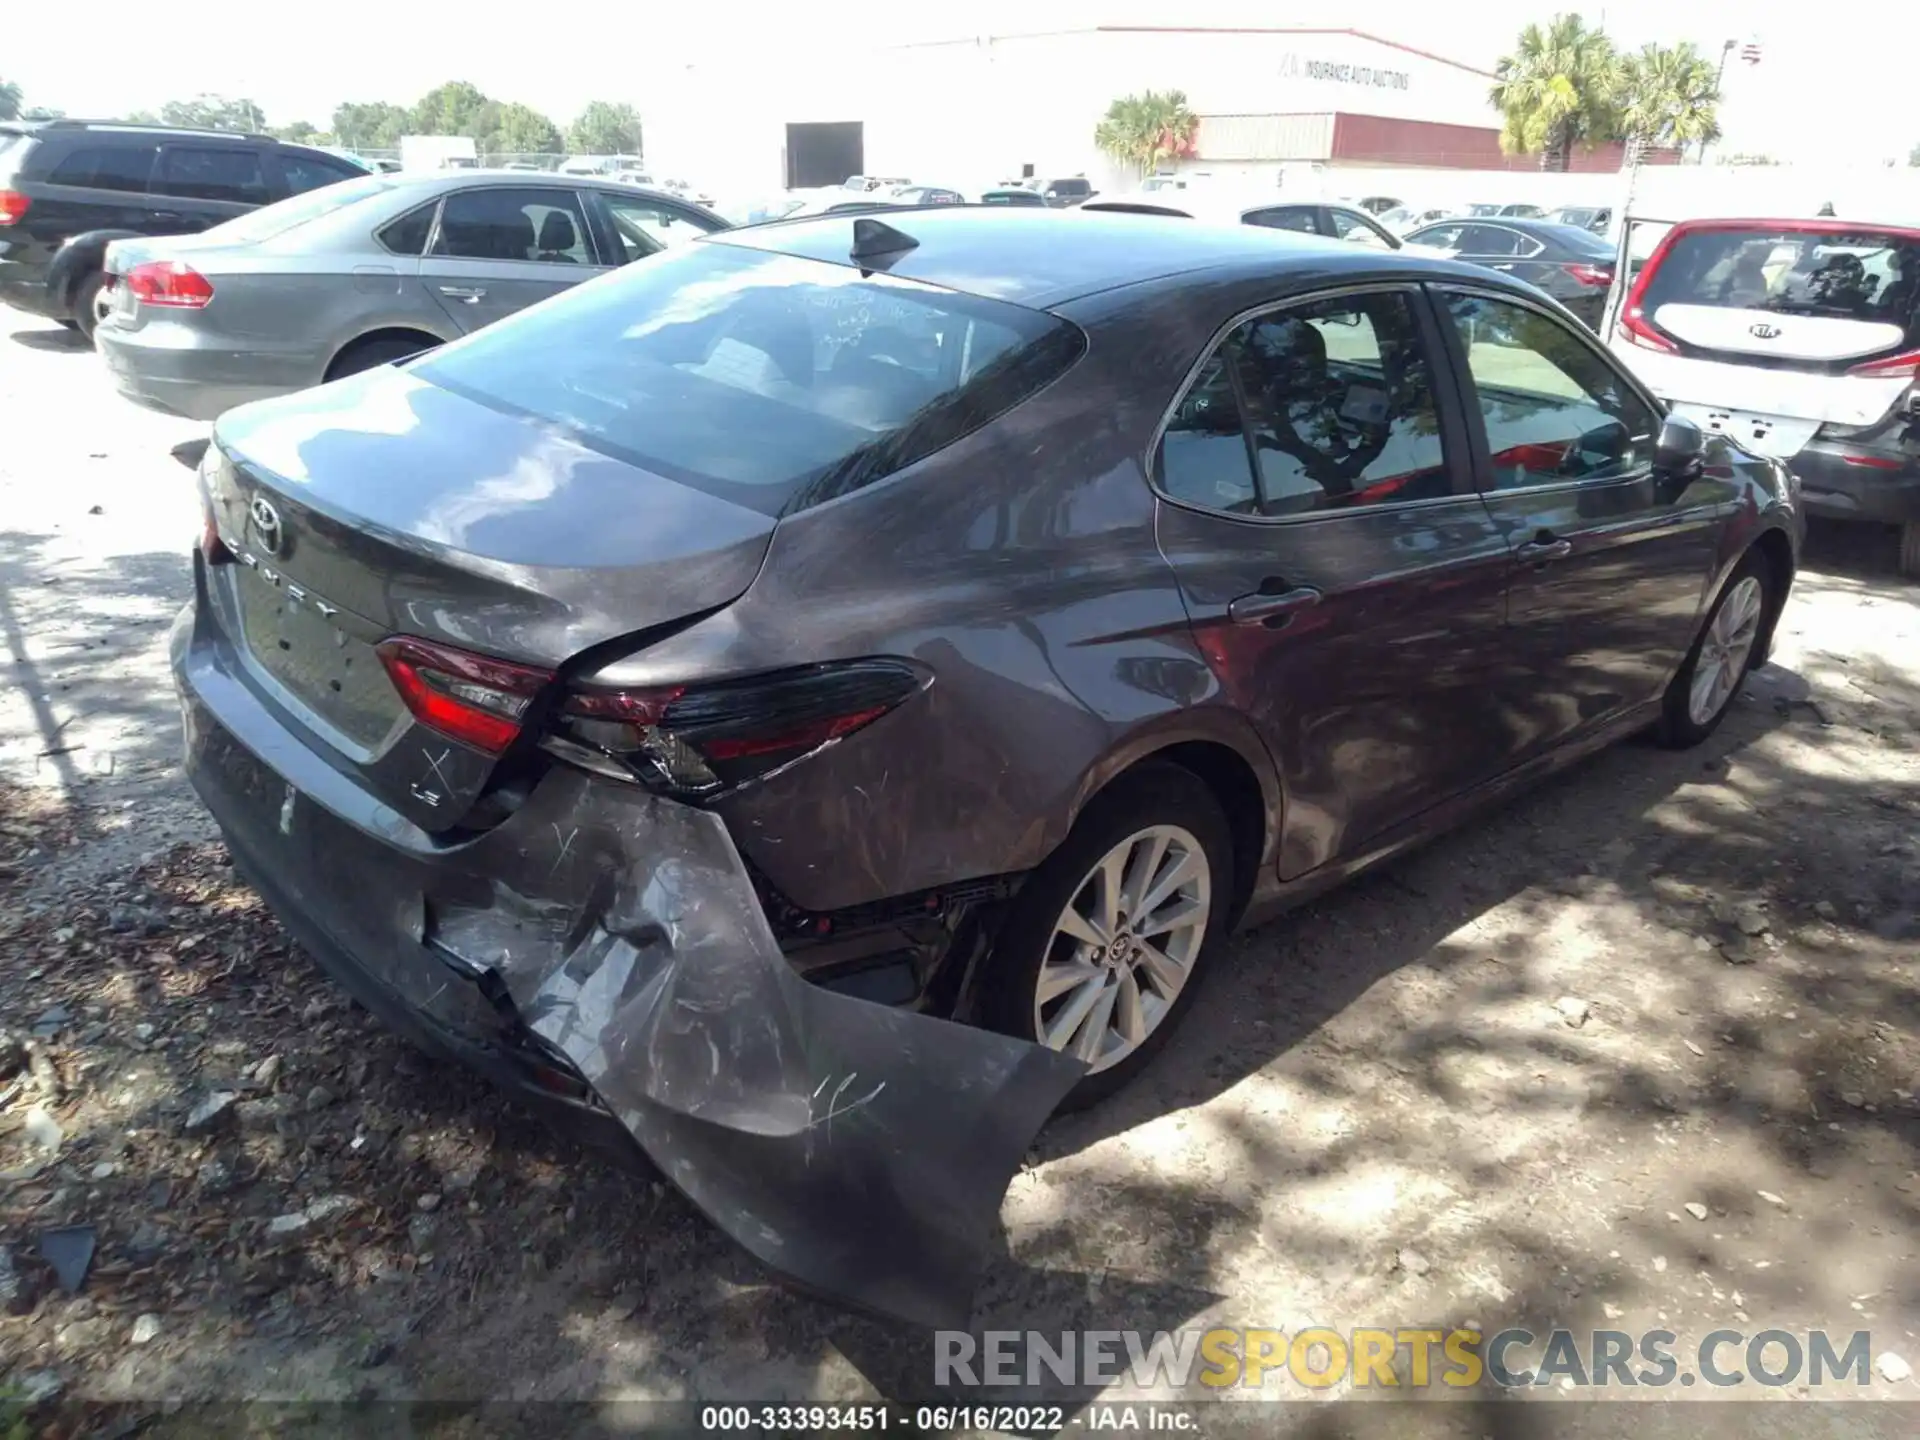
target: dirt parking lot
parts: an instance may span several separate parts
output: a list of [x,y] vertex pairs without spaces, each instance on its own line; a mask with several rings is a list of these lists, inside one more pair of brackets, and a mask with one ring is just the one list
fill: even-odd
[[[1709,746],[1683,755],[1627,744],[1398,865],[1235,942],[1168,1053],[1134,1091],[1046,1129],[1002,1210],[1009,1254],[981,1287],[981,1330],[1441,1325],[1672,1329],[1685,1344],[1714,1329],[1869,1330],[1877,1366],[1866,1399],[1912,1398],[1902,1361],[1920,1357],[1920,591],[1895,579],[1888,535],[1818,528],[1776,651]],[[414,1055],[329,987],[235,878],[182,781],[163,636],[186,591],[193,481],[167,450],[203,431],[131,408],[65,332],[0,313],[0,609],[10,677],[0,702],[0,1091],[0,1361],[14,1399],[164,1400],[925,1398],[933,1392],[932,1343],[774,1289],[668,1189],[554,1139],[472,1080]],[[84,1284],[70,1294],[40,1251],[92,1243]],[[1306,1404],[1275,1415],[1269,1434],[1314,1424]],[[1833,1394],[1745,1384],[1740,1399]],[[1496,1432],[1456,1407],[1458,1434]]]

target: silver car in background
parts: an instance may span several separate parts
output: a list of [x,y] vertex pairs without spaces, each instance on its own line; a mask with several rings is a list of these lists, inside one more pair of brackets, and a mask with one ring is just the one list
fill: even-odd
[[592,178],[461,171],[418,175],[368,175],[277,203],[196,235],[113,242],[105,258],[109,302],[97,343],[122,393],[146,407],[209,421],[237,404],[295,391],[403,358],[476,329],[584,281],[726,225],[722,217],[676,196]]

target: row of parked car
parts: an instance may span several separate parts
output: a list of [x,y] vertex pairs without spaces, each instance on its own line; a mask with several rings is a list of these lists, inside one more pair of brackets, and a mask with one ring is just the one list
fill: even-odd
[[[452,340],[587,279],[729,226],[726,219],[682,193],[589,175],[451,171],[370,175],[336,154],[262,137],[61,120],[0,126],[0,298],[91,335],[125,393],[143,404],[207,420],[240,403],[340,378]],[[1617,299],[1614,349],[1700,424],[1797,465],[1828,513],[1901,524],[1903,566],[1920,572],[1920,428],[1913,381],[1920,361],[1920,262],[1911,232],[1848,221],[1720,222],[1684,229],[1618,286],[1616,249],[1587,226],[1509,212],[1454,216],[1398,233],[1364,205],[1303,201],[1197,184],[1099,196],[1083,177],[1023,181],[973,193],[888,177],[861,176],[750,216],[759,222],[955,205],[1059,210],[1074,219],[1122,212],[1283,230],[1385,252],[1465,262],[1527,282],[1597,331]]]

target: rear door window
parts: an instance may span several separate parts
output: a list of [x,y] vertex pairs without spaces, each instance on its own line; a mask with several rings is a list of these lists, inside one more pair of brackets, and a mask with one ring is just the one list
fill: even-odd
[[484,260],[525,261],[575,265],[597,265],[578,194],[563,189],[500,187],[456,191],[445,198],[433,255]]
[[1445,497],[1453,493],[1426,346],[1407,294],[1390,292],[1338,297],[1278,309],[1243,323],[1227,335],[1176,409],[1163,438],[1158,465],[1160,486],[1173,499],[1224,512],[1284,517]]
[[146,190],[154,165],[156,146],[138,144],[121,146],[89,146],[74,150],[56,162],[47,175],[47,183],[141,194]]
[[264,204],[271,198],[259,149],[168,145],[163,150],[155,190],[166,196],[253,205]]
[[1245,223],[1265,227],[1316,235],[1321,233],[1318,221],[1318,206],[1277,206],[1251,212],[1243,217]]
[[[1808,230],[1782,227],[1718,227],[1678,232],[1638,297],[1642,313],[1658,327],[1684,341],[1708,347],[1827,360],[1854,360],[1870,354],[1920,347],[1920,233],[1861,228]],[[1781,317],[1770,327],[1763,316]]]
[[858,489],[944,447],[1036,392],[1078,358],[1085,342],[1077,327],[1045,313],[825,263],[709,242],[676,248],[488,326],[420,361],[413,373],[433,384],[569,433],[587,446],[770,515],[782,513]]

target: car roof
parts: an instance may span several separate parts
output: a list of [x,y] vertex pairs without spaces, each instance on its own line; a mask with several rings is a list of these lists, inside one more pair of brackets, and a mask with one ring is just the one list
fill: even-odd
[[1331,265],[1358,269],[1424,263],[1330,239],[1263,227],[1145,214],[948,205],[891,208],[882,215],[813,217],[777,221],[707,237],[702,243],[729,244],[839,264],[849,264],[855,222],[878,219],[917,242],[879,268],[889,275],[1038,308],[1049,308],[1093,293],[1202,269],[1262,270],[1294,258],[1323,272]]
[[566,188],[587,188],[627,197],[642,196],[668,201],[681,208],[700,208],[693,202],[663,189],[640,186],[595,175],[566,174],[556,171],[533,171],[502,169],[475,169],[462,167],[443,170],[395,172],[386,177],[396,189],[415,189],[423,194],[475,185],[509,183],[521,187],[539,183],[540,177],[551,177],[555,182],[564,179]]

